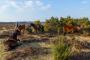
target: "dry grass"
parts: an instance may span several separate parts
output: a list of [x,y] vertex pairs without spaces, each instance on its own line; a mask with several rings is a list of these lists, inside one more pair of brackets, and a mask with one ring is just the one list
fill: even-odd
[[[51,56],[50,53],[50,45],[49,44],[42,41],[40,43],[40,40],[38,40],[39,39],[38,38],[33,39],[32,37],[31,40],[29,36],[29,40],[25,40],[25,42],[23,39],[22,43],[23,44],[19,46],[15,49],[11,51],[5,51],[4,48],[3,43],[0,43],[0,60],[23,60],[21,59],[26,60],[50,60],[51,59],[50,56]],[[38,39],[35,41],[33,42],[28,42],[31,41],[35,40],[35,39]],[[38,43],[37,41],[39,41]],[[26,38],[25,37],[25,39],[26,39]]]
[[[45,35],[37,35],[39,36],[35,35],[25,35],[23,36],[25,37],[21,36],[22,40],[20,41],[22,41],[22,45],[19,46],[15,49],[11,51],[6,52],[5,50],[4,52],[4,48],[6,47],[4,47],[2,42],[0,42],[0,60],[23,60],[21,59],[26,60],[52,60],[53,59],[51,54],[51,50],[52,42],[55,42],[53,40],[57,38],[53,37],[49,37]],[[76,53],[72,55],[71,59],[74,60],[75,60],[75,57],[76,59],[78,55],[78,57],[82,55],[83,60],[84,58],[88,58],[84,55],[86,54],[90,60],[89,55],[90,57],[89,53],[90,49],[89,48],[87,53],[86,51],[87,47],[90,47],[88,40],[89,42],[88,38],[86,41],[88,42],[84,42],[85,40],[84,41],[80,40],[77,40],[82,38],[79,38],[81,37],[77,38],[79,39],[75,38],[75,36],[64,36],[68,39],[67,40],[66,42],[72,44],[70,45],[74,45],[73,46],[72,50],[75,50],[72,52]],[[85,39],[85,37],[83,38],[81,39]],[[77,51],[78,49],[78,53]]]

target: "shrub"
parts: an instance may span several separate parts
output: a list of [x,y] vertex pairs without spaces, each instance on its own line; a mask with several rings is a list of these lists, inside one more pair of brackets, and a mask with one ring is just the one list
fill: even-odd
[[32,33],[32,29],[30,28],[25,29],[29,32],[27,33]]
[[64,40],[65,42],[65,37],[61,36],[58,36],[60,37],[56,37],[58,38],[56,39],[52,49],[53,49],[52,53],[53,53],[54,60],[68,60],[69,57],[71,53],[70,52],[71,46],[65,43]]

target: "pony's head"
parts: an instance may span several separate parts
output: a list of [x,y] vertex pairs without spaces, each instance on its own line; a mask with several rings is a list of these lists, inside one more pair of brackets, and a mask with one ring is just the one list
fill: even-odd
[[25,25],[20,25],[16,28],[21,31],[21,30],[25,30]]

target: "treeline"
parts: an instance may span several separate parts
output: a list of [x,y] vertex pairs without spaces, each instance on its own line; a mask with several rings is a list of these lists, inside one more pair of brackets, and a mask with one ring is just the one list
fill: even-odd
[[[65,17],[67,18],[63,17],[59,17],[61,18],[55,17],[52,16],[50,19],[46,19],[45,23],[43,24],[43,28],[42,26],[40,30],[44,30],[44,32],[58,33],[62,33],[63,31],[63,27],[67,25],[78,26],[83,26],[83,30],[86,31],[90,32],[89,31],[90,27],[90,22],[88,18],[87,17],[77,18],[73,18],[69,16]],[[34,24],[38,25],[42,25],[40,21],[41,20],[37,20],[33,22],[35,23]]]

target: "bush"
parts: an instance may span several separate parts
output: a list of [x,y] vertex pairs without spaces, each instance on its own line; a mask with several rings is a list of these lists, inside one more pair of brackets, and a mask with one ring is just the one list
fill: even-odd
[[54,60],[68,60],[71,53],[70,52],[71,46],[67,44],[64,42],[65,38],[66,37],[61,36],[60,37],[56,37],[58,38],[56,39],[52,49],[53,49],[52,53],[53,53]]
[[32,33],[32,29],[30,28],[25,29],[29,32],[27,33]]

